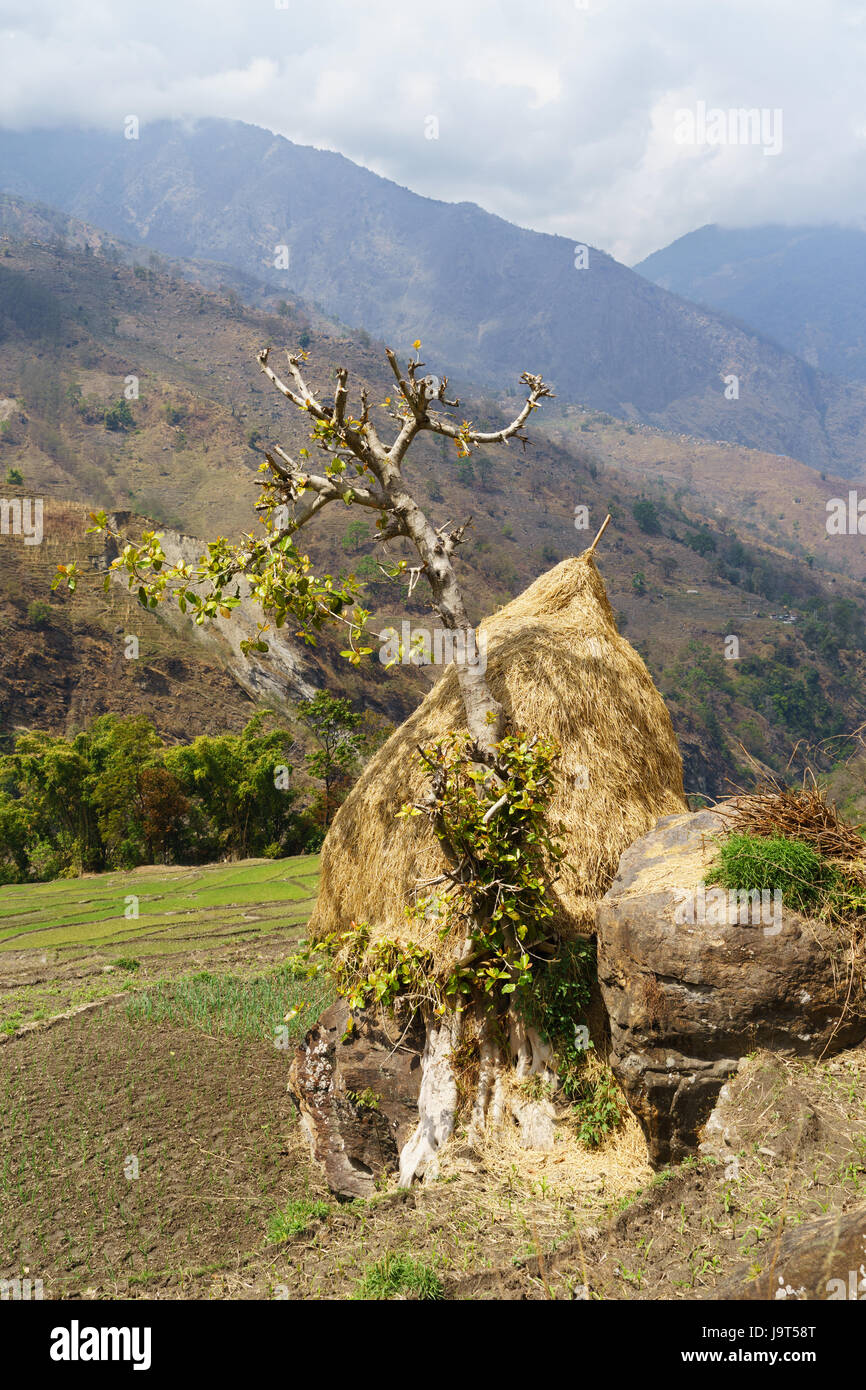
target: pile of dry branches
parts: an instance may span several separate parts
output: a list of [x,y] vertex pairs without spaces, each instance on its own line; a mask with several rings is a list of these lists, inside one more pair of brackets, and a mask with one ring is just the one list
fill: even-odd
[[717,808],[728,819],[729,829],[767,838],[779,836],[804,842],[828,860],[849,861],[862,859],[866,854],[866,845],[860,827],[844,821],[835,806],[827,801],[824,792],[808,774],[800,787],[785,787],[770,777],[758,785],[753,792],[739,796],[728,804]]

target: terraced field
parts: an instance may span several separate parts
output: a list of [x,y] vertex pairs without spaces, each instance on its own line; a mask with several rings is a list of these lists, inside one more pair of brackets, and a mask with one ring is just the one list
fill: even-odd
[[[759,1055],[750,1062],[765,1080],[746,1089],[756,1139],[740,1150],[737,1176],[713,1158],[695,1158],[653,1175],[634,1119],[597,1148],[558,1144],[550,1151],[522,1150],[515,1135],[501,1134],[487,1146],[452,1145],[438,1179],[402,1191],[388,1178],[370,1200],[335,1201],[310,1153],[287,1082],[296,1045],[334,996],[333,979],[296,952],[315,894],[318,862],[303,858],[106,875],[0,892],[0,1280],[35,1279],[45,1299],[534,1299],[704,1299],[725,1279],[774,1268],[784,1228],[862,1207],[866,1190],[866,1051],[862,1046],[823,1063]],[[794,1098],[788,1110],[771,1099],[782,1093]],[[791,1135],[803,1152],[781,1147]],[[136,899],[139,916],[125,916]]]
[[310,914],[317,892],[319,857],[303,856],[285,860],[255,860],[193,868],[151,866],[129,873],[112,873],[43,884],[11,885],[0,887],[0,1035],[140,986],[141,980],[219,961],[230,967],[237,961],[276,960],[294,947]]

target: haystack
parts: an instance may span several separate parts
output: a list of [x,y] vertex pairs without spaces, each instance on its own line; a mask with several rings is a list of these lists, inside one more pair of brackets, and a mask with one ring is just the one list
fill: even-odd
[[[555,738],[561,748],[550,822],[561,824],[565,854],[552,895],[559,930],[591,931],[596,903],[610,885],[623,850],[649,830],[658,817],[685,812],[681,758],[668,712],[643,661],[620,633],[592,554],[562,561],[481,625],[486,638],[487,676],[493,693],[505,708],[511,730]],[[426,817],[395,818],[403,803],[420,800],[428,784],[416,750],[466,725],[455,669],[450,665],[416,710],[373,757],[333,821],[323,848],[320,896],[309,928],[312,939],[347,930],[352,922],[369,924],[373,939],[388,936],[436,948],[437,919],[408,921],[403,907],[431,891],[419,886],[443,871],[445,858]]]

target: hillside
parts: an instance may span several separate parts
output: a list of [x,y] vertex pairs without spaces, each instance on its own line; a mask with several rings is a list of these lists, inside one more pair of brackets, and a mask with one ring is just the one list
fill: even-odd
[[758,333],[764,334],[820,371],[861,382],[866,380],[866,231],[855,227],[767,225],[740,229],[709,225],[688,234],[639,262],[634,269],[654,284],[734,318]]
[[[4,684],[1,715],[4,731],[27,722],[63,729],[121,699],[126,710],[150,709],[161,729],[175,737],[244,720],[256,701],[296,697],[323,683],[396,720],[413,708],[431,673],[402,667],[387,672],[375,659],[359,672],[345,666],[329,640],[312,652],[285,638],[275,664],[241,661],[234,636],[144,614],[120,588],[82,587],[74,599],[49,594],[50,577],[60,557],[105,566],[100,543],[84,535],[87,506],[107,507],[136,530],[136,513],[155,516],[173,546],[195,548],[189,537],[238,533],[254,525],[255,472],[266,440],[296,451],[304,442],[302,423],[263,382],[253,356],[263,342],[308,342],[314,382],[323,386],[339,360],[378,402],[389,389],[379,344],[318,327],[298,302],[278,314],[244,306],[235,292],[208,292],[180,277],[179,268],[125,265],[115,256],[66,244],[7,240],[0,247],[0,462],[6,495],[45,497],[45,539],[40,547],[2,537]],[[583,548],[590,536],[575,529],[575,507],[586,506],[591,527],[613,510],[600,561],[622,626],[647,660],[668,698],[685,756],[690,791],[719,794],[728,776],[743,776],[738,738],[758,757],[783,767],[795,738],[824,738],[851,730],[866,719],[860,570],[833,574],[819,549],[810,569],[795,530],[774,535],[758,518],[751,532],[728,512],[722,482],[712,506],[701,510],[700,479],[720,456],[717,448],[594,417],[566,417],[555,441],[540,417],[527,453],[503,446],[463,461],[427,438],[416,453],[421,489],[437,522],[473,515],[473,534],[460,559],[474,618],[503,603],[556,561]],[[370,555],[370,529],[337,512],[304,534],[315,561],[333,572],[356,566],[368,582],[369,603],[381,620],[428,625],[423,578],[410,600],[382,577]],[[512,397],[460,405],[478,423],[499,424]],[[141,632],[143,665],[123,659],[123,635]],[[139,377],[139,397],[121,411],[125,378]],[[763,461],[739,450],[736,463],[760,478]],[[740,636],[741,660],[723,660],[725,636]],[[674,486],[687,457],[695,484],[691,489]],[[48,605],[38,628],[27,612],[33,601]],[[781,496],[787,463],[776,459],[776,495]],[[642,492],[645,510],[631,510]]]
[[[137,141],[97,131],[0,132],[1,185],[9,192],[40,200],[157,252],[230,264],[278,296],[297,296],[339,320],[399,342],[421,338],[430,353],[485,389],[513,381],[528,361],[556,385],[560,399],[656,425],[792,455],[816,467],[853,476],[863,467],[866,403],[863,387],[826,377],[765,337],[661,289],[593,247],[584,266],[572,240],[519,228],[470,204],[447,204],[419,196],[335,154],[302,146],[241,123],[209,120],[193,125],[165,122],[144,126]],[[739,399],[726,400],[724,377],[739,377]]]
[[817,472],[793,458],[750,449],[721,440],[704,441],[691,434],[675,434],[613,418],[605,413],[569,407],[563,416],[537,422],[547,435],[564,447],[588,449],[641,487],[678,500],[693,514],[734,524],[742,539],[754,540],[811,567],[815,565],[828,573],[828,583],[839,572],[861,580],[866,578],[866,555],[859,534],[828,534],[828,503],[833,499],[847,499],[851,481]]

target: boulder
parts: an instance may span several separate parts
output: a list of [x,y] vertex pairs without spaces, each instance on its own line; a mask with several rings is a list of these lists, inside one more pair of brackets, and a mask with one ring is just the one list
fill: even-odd
[[299,1107],[301,1124],[314,1159],[321,1164],[328,1185],[339,1198],[370,1197],[376,1190],[376,1178],[397,1169],[399,1150],[417,1125],[424,1032],[418,1025],[402,1032],[394,1023],[369,1012],[355,1014],[352,1030],[346,1033],[353,1017],[342,999],[330,1007],[306,1035],[290,1066],[289,1091]]
[[753,1267],[746,1261],[707,1296],[715,1300],[793,1300],[866,1301],[866,1206],[852,1211],[838,1213],[803,1223],[786,1232],[774,1250],[771,1265],[755,1277]]
[[651,1162],[658,1167],[692,1153],[721,1088],[744,1055],[758,1048],[798,1056],[830,1055],[866,1038],[866,1003],[860,990],[847,1000],[845,942],[841,932],[795,915],[772,901],[748,901],[702,887],[705,873],[717,850],[716,838],[726,827],[717,811],[665,817],[621,856],[617,876],[597,909],[599,981],[611,1024],[612,1068],[647,1137]]

